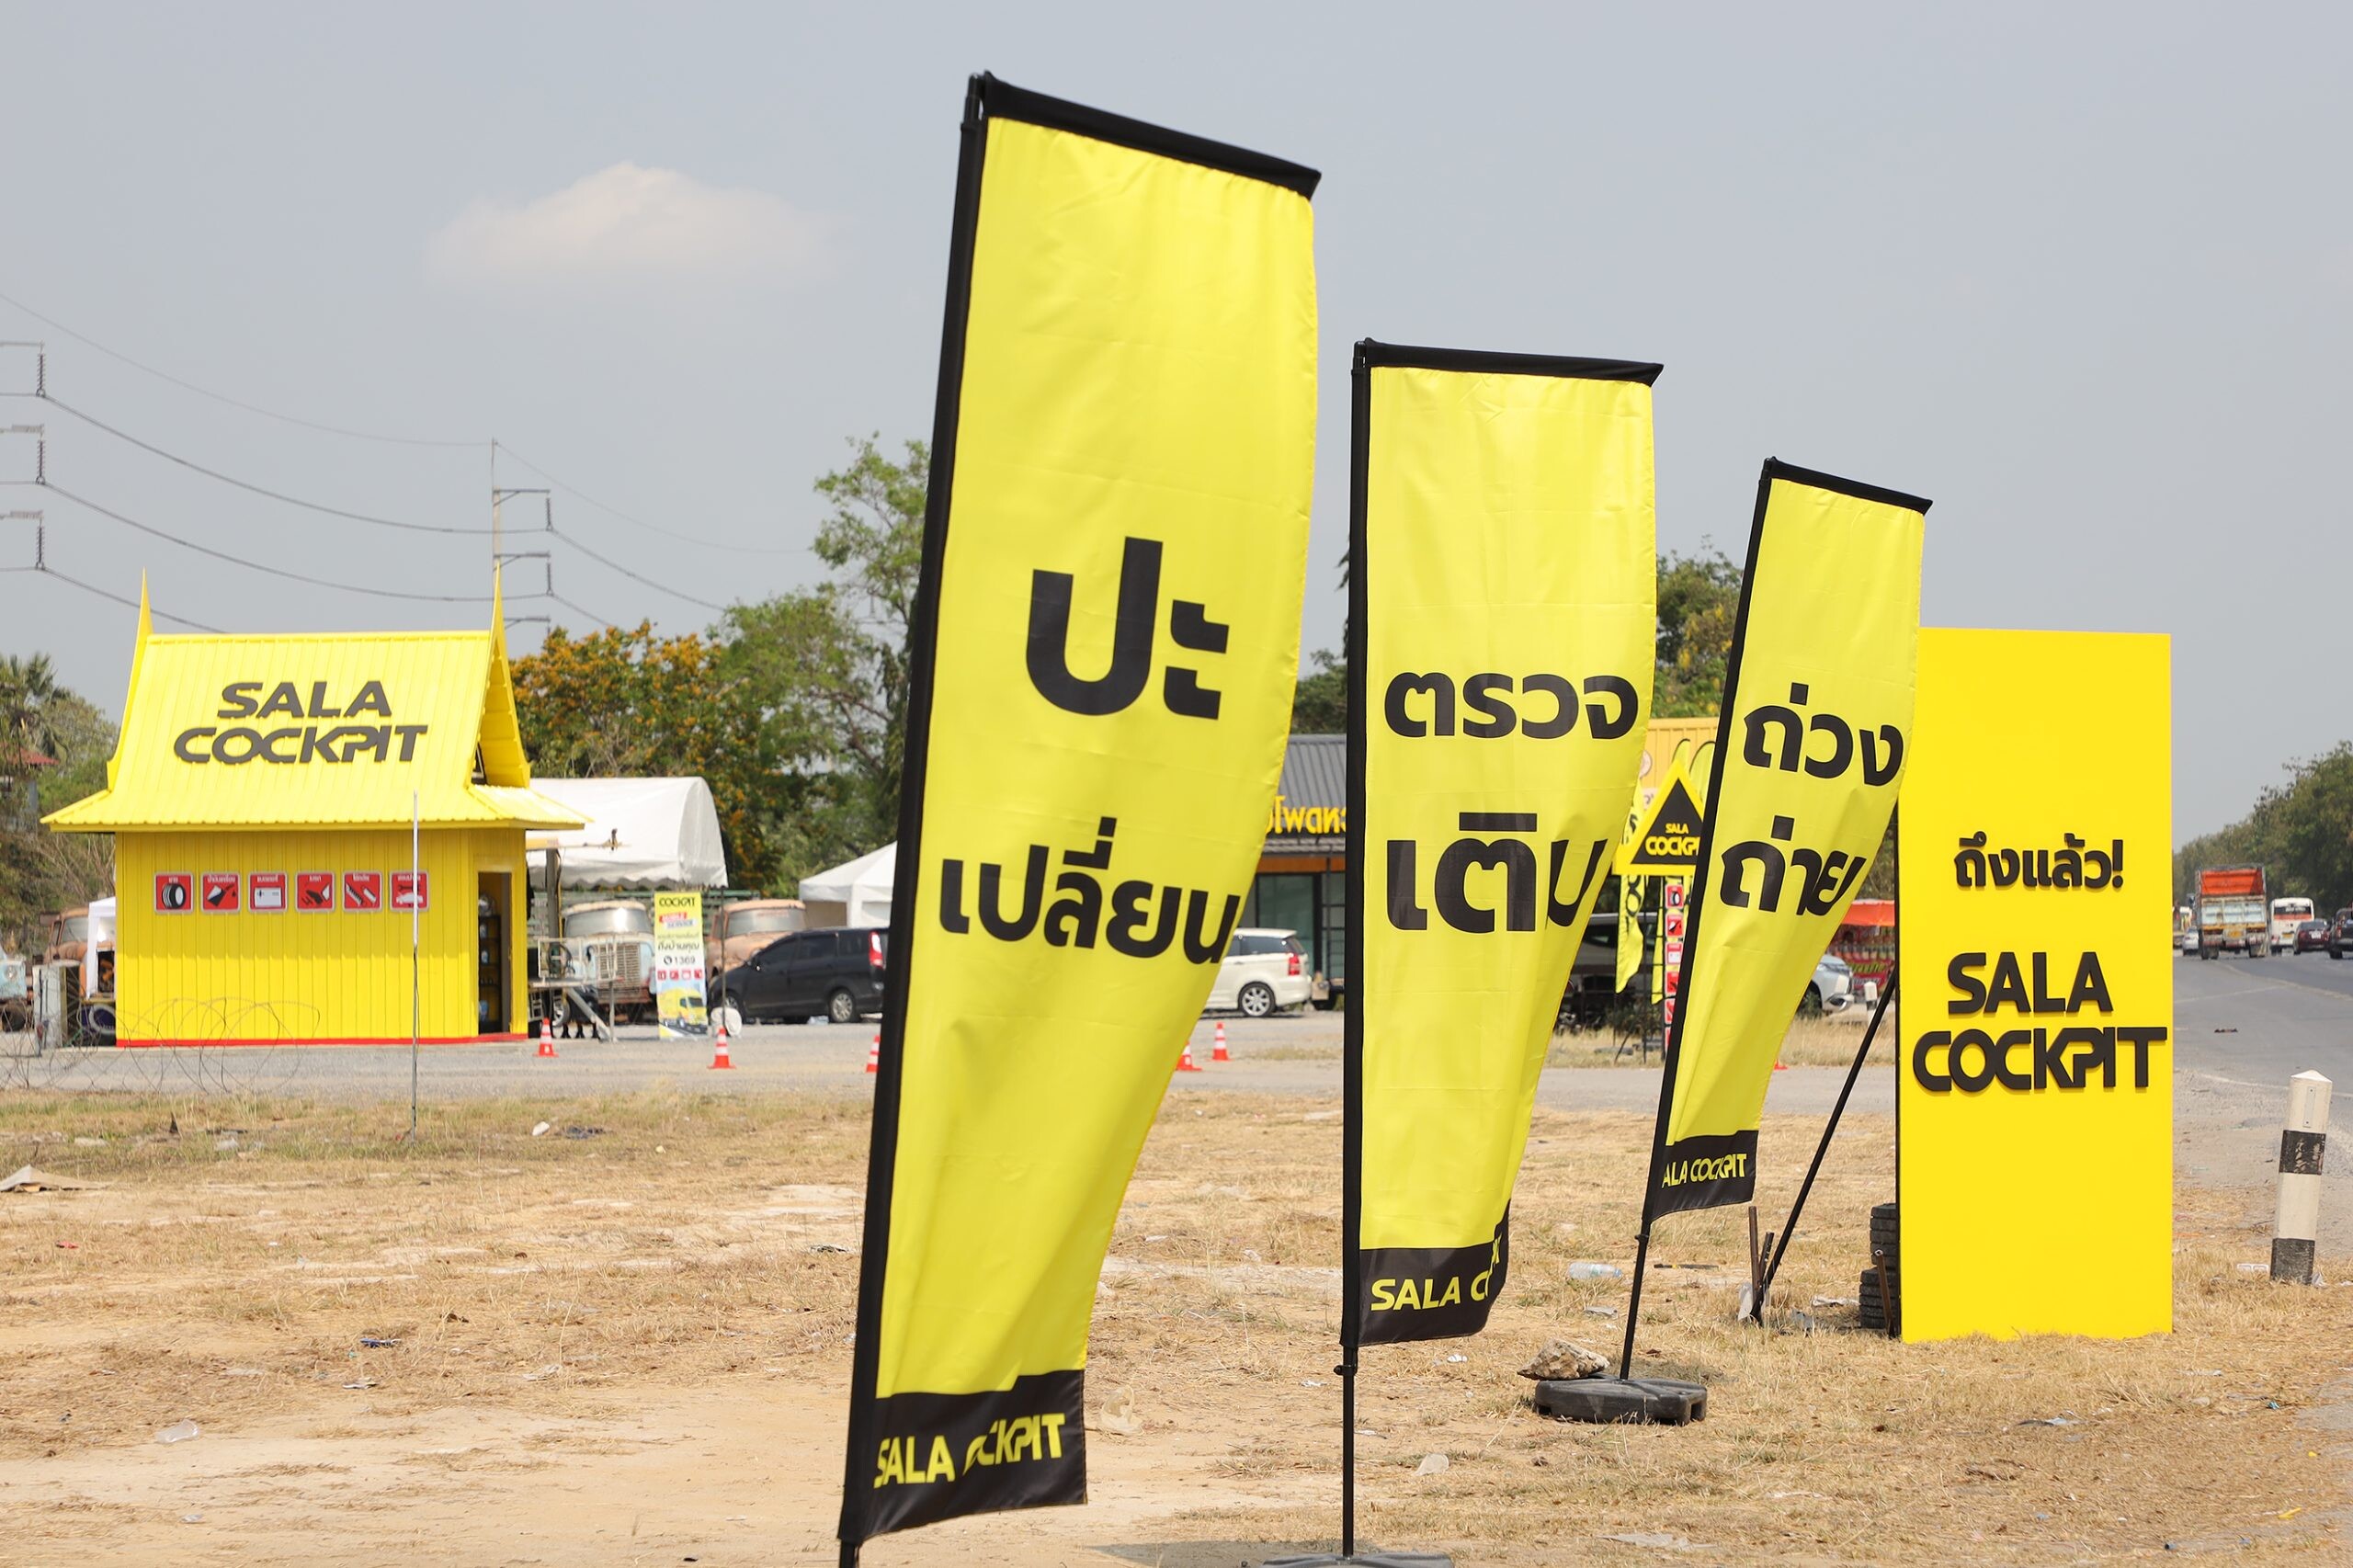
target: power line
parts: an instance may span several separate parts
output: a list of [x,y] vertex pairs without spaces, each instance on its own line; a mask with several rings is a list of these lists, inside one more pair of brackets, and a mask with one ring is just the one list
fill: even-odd
[[[55,578],[85,592],[134,610],[140,608],[138,602],[81,581],[57,570],[54,565],[44,565],[29,569]],[[149,608],[152,616],[199,631],[221,634],[221,629],[192,620],[154,608],[151,604]]]
[[394,445],[450,449],[483,446],[482,440],[440,440],[392,436],[347,428],[284,414],[213,391],[133,358],[98,342],[1,291],[1,301],[82,344],[124,364],[191,392],[271,419],[342,437]]
[[44,402],[97,429],[162,459],[217,481],[267,498],[331,517],[406,531],[448,535],[482,536],[491,533],[487,527],[423,524],[357,512],[313,502],[232,476],[169,451],[129,433],[45,392],[35,394]]
[[597,552],[574,538],[555,528],[551,522],[546,531],[599,563],[642,585],[690,604],[722,614],[729,607],[674,589],[653,580]]
[[[412,592],[368,586],[316,577],[235,556],[140,521],[66,490],[51,482],[42,488],[90,511],[149,535],[233,565],[311,585],[370,597],[410,601],[462,604],[489,604],[490,595],[464,596]],[[525,593],[517,597],[538,597]]]
[[614,623],[561,596],[551,593],[546,596],[551,602],[584,617],[599,626],[610,629]]
[[702,538],[660,526],[626,513],[575,488],[523,456],[505,441],[496,442],[497,450],[548,481],[551,484],[591,507],[624,522],[661,536],[710,549],[738,553],[784,555],[807,553],[806,546],[766,546],[733,544]]

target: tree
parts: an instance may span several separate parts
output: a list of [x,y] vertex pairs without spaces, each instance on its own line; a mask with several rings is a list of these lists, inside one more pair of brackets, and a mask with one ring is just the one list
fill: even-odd
[[[58,683],[47,655],[0,658],[0,938],[19,946],[34,939],[41,916],[112,891],[112,835],[57,835],[39,826],[39,815],[72,803],[103,788],[117,729],[95,705]],[[49,759],[35,765],[30,755]]]
[[2186,841],[2174,856],[2177,903],[2194,903],[2197,872],[2205,868],[2252,863],[2266,867],[2272,896],[2310,896],[2318,910],[2329,913],[2353,903],[2353,744],[2341,743],[2318,757],[2288,764],[2288,781],[2264,790],[2246,817],[2213,833]]
[[1710,716],[1720,711],[1745,569],[1705,540],[1693,554],[1660,554],[1657,584],[1657,650],[1653,711],[1658,717]]
[[835,574],[830,583],[731,608],[716,631],[724,676],[742,685],[745,699],[772,735],[780,761],[799,774],[794,846],[786,858],[805,870],[878,847],[895,836],[904,756],[912,663],[910,638],[919,588],[929,459],[923,441],[903,442],[904,460],[893,461],[871,435],[853,439],[850,465],[818,479],[813,489],[832,505],[817,529],[813,550]]
[[1293,733],[1347,733],[1348,712],[1347,668],[1342,657],[1327,650],[1319,650],[1311,656],[1315,668],[1298,678],[1290,727]]
[[771,739],[748,709],[741,685],[722,672],[717,641],[699,632],[658,639],[648,621],[631,629],[608,629],[577,638],[562,627],[552,628],[539,652],[513,663],[521,737],[535,771],[555,777],[701,776],[711,789],[735,881],[759,885],[770,871],[769,813],[763,786],[771,769]]

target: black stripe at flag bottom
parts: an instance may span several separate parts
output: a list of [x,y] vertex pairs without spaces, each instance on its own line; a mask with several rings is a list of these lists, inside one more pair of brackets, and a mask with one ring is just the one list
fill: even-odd
[[866,1478],[862,1536],[877,1535],[965,1514],[1086,1502],[1083,1371],[1073,1369],[1022,1376],[1007,1390],[962,1394],[902,1393],[875,1400],[870,1430],[876,1434],[876,1449]]
[[1464,1336],[1481,1332],[1506,1278],[1508,1257],[1508,1209],[1489,1241],[1461,1248],[1363,1248],[1359,1254],[1356,1310],[1359,1344],[1390,1343]]

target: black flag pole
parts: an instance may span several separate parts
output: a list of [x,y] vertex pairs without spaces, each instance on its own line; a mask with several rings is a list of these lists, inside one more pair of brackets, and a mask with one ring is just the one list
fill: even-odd
[[1792,1206],[1751,1303],[1751,1322],[1763,1324],[1764,1304],[1834,1135],[1895,993],[1898,971],[1892,964],[1861,1042],[1854,1058]]

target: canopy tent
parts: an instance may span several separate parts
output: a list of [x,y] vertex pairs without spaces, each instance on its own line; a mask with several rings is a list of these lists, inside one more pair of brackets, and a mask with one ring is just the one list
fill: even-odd
[[718,817],[710,788],[700,777],[533,779],[534,790],[587,820],[581,829],[532,834],[529,839],[535,881],[543,876],[548,847],[558,850],[561,885],[565,888],[719,888],[726,885],[727,874]]
[[813,906],[822,903],[842,904],[845,908],[845,924],[851,926],[887,926],[890,922],[897,846],[894,842],[835,869],[802,879],[798,886],[801,899]]

